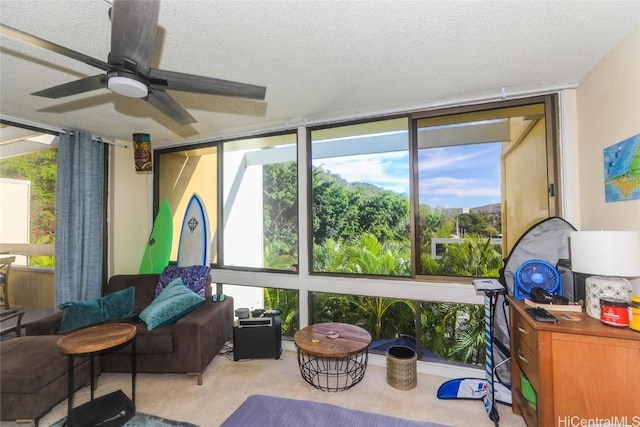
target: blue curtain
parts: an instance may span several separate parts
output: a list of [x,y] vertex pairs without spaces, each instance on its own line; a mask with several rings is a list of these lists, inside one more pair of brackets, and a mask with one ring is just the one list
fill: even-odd
[[92,139],[90,134],[85,131],[75,129],[67,130],[59,136],[56,198],[56,233],[55,252],[56,260],[55,267],[56,307],[65,302],[95,299],[101,296],[103,257],[104,162],[105,156],[104,144]]

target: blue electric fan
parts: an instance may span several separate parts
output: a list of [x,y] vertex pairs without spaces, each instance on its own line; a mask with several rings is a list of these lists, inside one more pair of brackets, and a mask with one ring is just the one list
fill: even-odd
[[543,289],[553,295],[553,294],[562,296],[562,279],[560,274],[557,269],[553,265],[546,261],[537,259],[532,259],[522,263],[515,272],[514,281],[514,294],[517,299],[522,300],[530,297],[532,289],[538,287]]

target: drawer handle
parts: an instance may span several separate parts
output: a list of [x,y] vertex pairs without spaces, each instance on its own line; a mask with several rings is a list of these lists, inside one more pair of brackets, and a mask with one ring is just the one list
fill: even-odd
[[528,364],[528,359],[527,359],[523,356],[522,355],[519,349],[518,350],[517,355],[520,360],[527,364]]
[[528,330],[527,330],[520,326],[520,324],[518,324],[517,328],[520,333],[524,335],[528,335],[529,334]]

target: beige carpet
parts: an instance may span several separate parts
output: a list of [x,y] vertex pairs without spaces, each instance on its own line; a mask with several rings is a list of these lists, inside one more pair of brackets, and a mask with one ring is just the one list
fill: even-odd
[[[386,383],[386,367],[369,364],[364,378],[361,383],[346,391],[335,393],[322,392],[313,388],[301,378],[297,365],[296,352],[284,351],[281,360],[265,359],[234,361],[224,356],[216,356],[203,376],[203,385],[198,386],[195,378],[180,374],[138,374],[136,404],[138,411],[171,419],[193,423],[203,427],[218,426],[251,394],[262,394],[323,402],[349,408],[374,412],[405,418],[439,423],[455,426],[493,426],[485,412],[482,401],[440,400],[436,398],[436,390],[447,379],[418,373],[417,388],[410,390],[397,390]],[[129,395],[131,390],[130,374],[103,373],[100,378],[96,396],[120,389]],[[498,404],[501,427],[524,427],[525,423],[521,417],[512,413],[511,407]],[[41,419],[40,426],[48,426],[66,415],[66,400],[53,409]],[[89,399],[89,391],[86,387],[75,394],[75,404],[81,404]],[[5,422],[2,426],[17,426],[15,422]]]

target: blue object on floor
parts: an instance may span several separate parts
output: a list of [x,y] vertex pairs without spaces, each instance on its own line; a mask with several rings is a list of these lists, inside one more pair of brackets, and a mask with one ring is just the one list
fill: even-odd
[[[437,392],[437,397],[444,400],[447,399],[480,400],[484,398],[487,392],[487,380],[478,378],[459,378],[447,381],[440,386]],[[506,405],[512,405],[511,389],[499,382],[494,382],[494,392],[496,401]]]

